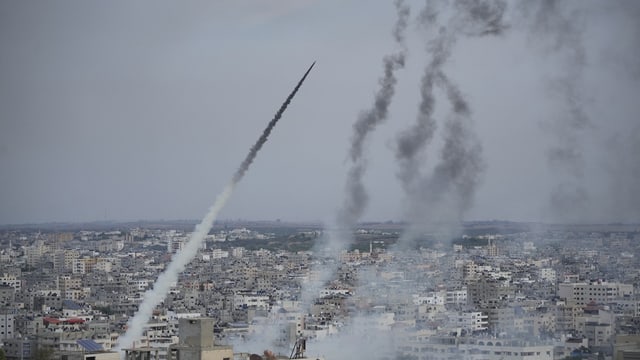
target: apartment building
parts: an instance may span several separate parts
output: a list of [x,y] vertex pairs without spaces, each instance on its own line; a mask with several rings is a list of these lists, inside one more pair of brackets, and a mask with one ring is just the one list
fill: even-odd
[[576,305],[583,306],[593,302],[601,304],[614,303],[618,300],[627,299],[631,298],[633,294],[633,284],[626,284],[602,281],[593,281],[588,283],[586,282],[560,283],[558,287],[558,296],[567,300],[567,302],[575,302]]

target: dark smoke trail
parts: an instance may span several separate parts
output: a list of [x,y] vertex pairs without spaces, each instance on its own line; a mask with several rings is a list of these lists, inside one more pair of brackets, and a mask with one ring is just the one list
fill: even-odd
[[371,109],[361,113],[359,117],[353,126],[353,134],[351,144],[350,153],[351,161],[355,163],[362,157],[363,147],[365,141],[369,134],[374,130],[376,126],[383,122],[387,117],[388,108],[395,91],[395,85],[397,81],[395,77],[395,71],[404,67],[406,55],[406,49],[404,43],[404,32],[406,28],[410,9],[404,4],[403,0],[396,0],[395,3],[398,15],[398,19],[392,32],[395,40],[401,45],[402,50],[395,54],[385,56],[383,60],[384,74],[380,81],[381,86],[375,96],[374,105]]
[[404,0],[394,0],[394,5],[395,5],[398,17],[393,29],[392,33],[396,42],[405,48],[404,32],[408,24],[408,20],[410,15],[410,8],[404,4]]
[[[503,20],[506,9],[506,3],[502,1],[470,0],[459,0],[454,3],[455,16],[446,25],[439,28],[435,39],[430,42],[427,49],[431,57],[431,61],[425,68],[420,88],[421,100],[415,124],[397,137],[396,157],[401,167],[398,176],[406,190],[410,192],[414,182],[418,179],[421,160],[419,156],[425,147],[431,142],[437,125],[433,117],[435,102],[434,89],[435,76],[442,76],[442,69],[451,56],[451,50],[460,35],[472,37],[477,37],[502,34],[507,27]],[[427,1],[427,5],[421,13],[420,19],[424,27],[428,30],[432,29],[438,18],[439,14],[436,3]]]
[[455,25],[459,32],[467,36],[473,37],[494,36],[501,35],[509,26],[504,22],[504,18],[507,7],[507,3],[503,0],[458,0],[454,2],[455,10],[459,16]]
[[471,125],[471,112],[468,104],[457,87],[442,73],[439,73],[438,80],[446,90],[447,97],[452,107],[452,114],[445,125],[445,142],[441,154],[440,162],[435,168],[432,180],[435,184],[436,190],[453,186],[455,190],[455,206],[456,214],[462,215],[462,212],[471,206],[480,175],[484,168],[484,162],[482,156],[482,147]]
[[[394,0],[397,18],[392,31],[393,38],[400,47],[399,51],[383,58],[383,64],[384,72],[379,81],[380,86],[375,95],[373,105],[370,109],[361,112],[353,126],[353,131],[348,156],[350,164],[345,186],[345,199],[338,212],[335,221],[338,229],[332,229],[326,232],[321,242],[315,246],[322,247],[316,251],[330,250],[325,255],[332,259],[337,259],[341,251],[347,248],[351,242],[351,236],[350,232],[362,216],[368,202],[368,195],[362,180],[367,170],[367,163],[364,153],[364,146],[369,136],[379,124],[383,123],[388,117],[388,109],[395,91],[396,80],[395,71],[404,68],[407,51],[404,38],[404,33],[408,24],[410,9],[403,0]],[[334,274],[337,269],[337,264],[336,267],[325,266],[320,269],[321,273],[316,280],[304,285],[301,291],[301,301],[304,306],[310,306],[318,291]]]
[[315,60],[281,106],[256,142],[251,148],[249,153],[244,160],[234,175],[231,182],[235,183],[239,182],[242,178],[255,158],[258,152],[262,147],[273,129],[282,116],[284,112],[308,75],[315,64]]
[[361,179],[366,171],[366,161],[363,157],[363,147],[366,140],[376,127],[388,118],[388,109],[395,91],[396,80],[395,71],[404,67],[407,50],[404,41],[404,32],[407,26],[410,12],[409,7],[405,5],[403,0],[395,0],[395,4],[398,17],[392,33],[396,41],[402,48],[399,52],[392,55],[385,56],[383,60],[384,73],[380,81],[380,87],[375,96],[373,107],[366,111],[362,112],[353,126],[353,133],[350,150],[350,159],[352,164],[347,176],[346,195],[344,203],[338,214],[337,223],[341,229],[351,229],[361,217],[368,202],[368,196]]
[[346,191],[349,195],[346,201],[344,202],[343,207],[338,215],[342,231],[348,231],[351,226],[355,225],[362,215],[365,206],[368,201],[368,197],[366,189],[361,180],[366,170],[366,166],[365,161],[359,161],[350,168],[347,177],[346,186]]
[[[501,35],[508,27],[503,21],[507,2],[494,0],[458,0],[453,3],[453,14],[445,26],[440,26],[427,48],[432,60],[425,67],[420,89],[421,99],[415,124],[397,136],[396,157],[400,168],[397,175],[409,200],[408,215],[413,225],[407,231],[404,238],[415,237],[425,221],[442,220],[460,221],[463,213],[471,206],[480,174],[484,168],[480,143],[471,127],[471,114],[469,106],[459,90],[446,76],[443,68],[450,59],[452,48],[460,36],[477,37]],[[437,87],[443,89],[452,107],[452,113],[445,124],[444,135],[444,143],[439,162],[430,176],[421,176],[420,171],[425,149],[432,141],[437,125],[434,115],[435,105],[435,95],[433,90]],[[433,2],[428,2],[420,18],[426,30],[432,30],[441,12]]]
[[415,124],[400,134],[397,139],[396,158],[399,162],[401,168],[398,175],[406,192],[412,192],[413,183],[419,176],[419,171],[420,153],[428,144],[432,138],[436,129],[436,122],[433,116],[435,104],[434,89],[435,76],[449,57],[451,47],[455,39],[447,34],[445,28],[440,28],[440,36],[433,41],[428,48],[433,58],[425,69],[421,82],[420,92],[421,96],[421,100]]
[[399,54],[384,57],[384,77],[380,80],[381,87],[375,96],[374,107],[361,114],[353,126],[354,133],[350,151],[351,168],[347,174],[346,195],[343,206],[338,214],[338,223],[342,229],[350,229],[362,215],[368,202],[368,195],[362,182],[362,178],[366,170],[366,161],[363,157],[363,145],[371,132],[388,117],[388,108],[395,90],[396,79],[393,71],[404,66],[404,54]]
[[231,181],[219,195],[203,219],[196,227],[189,240],[180,252],[175,255],[163,273],[158,277],[152,289],[146,292],[135,316],[129,320],[127,332],[118,340],[116,352],[126,346],[131,346],[142,336],[145,326],[153,311],[165,298],[172,284],[176,282],[179,275],[196,255],[204,239],[209,232],[217,216],[230,197],[237,183],[241,180],[259,151],[266,141],[272,130],[293,98],[314,65],[315,61],[307,71],[272,119],[257,141],[251,148],[249,153],[233,176]]
[[411,192],[410,215],[410,225],[403,235],[402,242],[411,241],[426,229],[436,230],[448,236],[453,236],[462,220],[463,213],[471,207],[481,174],[484,170],[485,165],[482,155],[482,146],[473,129],[470,108],[457,86],[448,79],[444,73],[440,72],[435,77],[436,84],[444,90],[451,107],[451,113],[444,124],[443,134],[444,142],[438,162],[430,175],[415,179],[416,183]]

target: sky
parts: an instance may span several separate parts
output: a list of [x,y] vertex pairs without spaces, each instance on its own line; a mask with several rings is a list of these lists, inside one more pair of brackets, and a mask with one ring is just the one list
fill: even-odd
[[[310,64],[318,62],[222,212],[220,219],[322,221],[335,218],[344,199],[352,127],[361,112],[371,107],[383,70],[383,57],[399,49],[391,33],[396,17],[393,1],[318,0],[129,1],[0,1],[0,224],[62,222],[200,219],[229,180],[261,132]],[[459,36],[442,68],[466,99],[470,109],[470,129],[477,135],[482,163],[470,204],[458,214],[465,220],[496,220],[563,222],[640,222],[640,2],[620,1],[561,1],[544,16],[522,2],[510,1],[505,15],[506,31],[496,36]],[[415,121],[420,99],[420,79],[432,56],[429,45],[437,31],[419,23],[424,0],[406,0],[412,11],[406,33],[406,66],[396,72],[397,82],[387,118],[364,143],[367,171],[363,179],[369,199],[361,221],[404,220],[413,209],[411,194],[403,190],[396,153],[398,136]],[[442,91],[436,91],[434,119],[439,123],[432,143],[420,154],[420,173],[430,174],[440,157],[449,105]],[[456,8],[447,6],[449,16],[455,16]]]

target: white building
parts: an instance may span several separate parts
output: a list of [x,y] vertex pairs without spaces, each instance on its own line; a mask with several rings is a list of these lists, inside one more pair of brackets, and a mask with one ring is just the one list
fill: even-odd
[[95,266],[95,270],[97,271],[106,272],[108,273],[112,271],[113,267],[113,262],[106,258],[99,258]]
[[15,332],[15,316],[12,311],[11,313],[4,311],[6,312],[0,313],[0,339],[3,340],[10,339],[14,338]]
[[446,293],[445,303],[451,305],[460,305],[467,304],[468,299],[467,296],[467,291],[466,287],[464,287],[459,289],[453,290],[447,290]]
[[236,247],[232,249],[232,256],[235,258],[242,258],[244,254],[245,249],[242,247]]
[[20,279],[19,279],[14,275],[4,273],[2,277],[0,277],[0,284],[10,286],[14,288],[16,292],[22,291],[21,290],[21,285],[22,283]]
[[413,297],[413,305],[422,305],[424,304],[429,305],[445,305],[445,297],[446,295],[442,292],[430,292],[424,295],[420,295],[414,294]]
[[234,297],[234,306],[237,308],[254,308],[268,310],[269,308],[269,296],[249,294],[235,294]]
[[556,271],[551,268],[546,267],[539,269],[538,274],[539,278],[543,281],[550,282],[555,282],[556,280]]
[[405,354],[414,356],[419,360],[448,360],[452,359],[469,360],[554,360],[554,348],[552,344],[541,344],[520,340],[515,340],[495,338],[453,337],[444,337],[431,337],[422,342],[417,342],[408,344],[402,349]]
[[229,257],[229,252],[221,249],[212,249],[211,252],[211,258],[214,259],[218,259],[225,258]]
[[449,315],[449,326],[453,328],[458,328],[463,329],[470,332],[483,331],[488,329],[488,316],[481,313],[483,312],[460,312]]
[[327,288],[320,290],[320,298],[329,297],[337,295],[342,295],[347,296],[351,295],[350,290],[346,289],[325,289]]
[[145,291],[149,288],[150,284],[149,285],[149,280],[143,279],[140,279],[136,280],[130,280],[129,282],[129,286],[132,287],[138,291]]
[[613,303],[620,299],[630,299],[633,294],[633,284],[612,283],[604,281],[596,281],[588,283],[583,282],[579,283],[559,283],[558,296],[565,299],[569,302],[574,302],[578,305],[584,306],[589,303],[593,302],[601,304]]

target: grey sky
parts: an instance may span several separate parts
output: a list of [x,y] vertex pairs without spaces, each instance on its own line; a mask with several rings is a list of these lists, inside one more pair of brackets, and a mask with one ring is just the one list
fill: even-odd
[[[175,2],[163,1],[1,1],[0,9],[0,224],[54,221],[165,219],[199,219],[231,176],[269,120],[312,61],[318,62],[226,207],[220,218],[322,220],[334,217],[342,201],[351,128],[359,112],[370,105],[382,70],[382,57],[396,49],[390,32],[396,19],[392,1],[318,0],[204,1]],[[513,26],[501,37],[458,40],[445,67],[468,100],[487,164],[472,209],[464,216],[468,219],[549,220],[549,195],[561,179],[549,166],[545,155],[555,140],[553,122],[565,108],[551,88],[553,80],[567,71],[564,55],[527,35],[527,19],[512,5],[509,20]],[[583,71],[583,102],[592,124],[579,135],[585,162],[582,184],[590,196],[590,205],[579,214],[583,221],[640,221],[640,45],[640,2],[631,1],[564,1],[569,17],[580,24],[587,59]],[[409,52],[405,69],[398,72],[398,82],[388,118],[366,144],[370,166],[365,181],[371,199],[363,220],[400,220],[406,207],[394,157],[394,139],[414,121],[419,99],[419,80],[428,58],[425,33],[412,18],[407,34]],[[440,131],[448,107],[439,93],[435,116],[441,124],[424,158],[425,172],[436,163],[442,140]],[[409,1],[416,16],[424,1]]]

